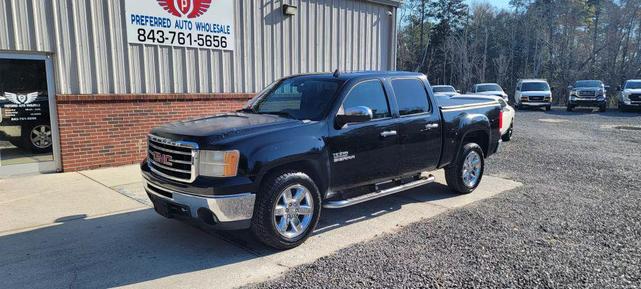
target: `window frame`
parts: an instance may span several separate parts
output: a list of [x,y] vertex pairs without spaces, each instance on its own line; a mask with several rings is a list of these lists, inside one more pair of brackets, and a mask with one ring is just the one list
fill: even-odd
[[369,121],[360,123],[352,124],[355,125],[366,124],[374,122],[382,121],[392,119],[395,117],[393,112],[389,94],[386,89],[385,84],[381,79],[375,78],[377,79],[370,79],[359,81],[353,84],[350,88],[345,94],[344,98],[342,100],[337,112],[334,117],[338,116],[341,110],[345,111],[345,103],[354,89],[363,84],[369,82],[378,82],[381,86],[382,90],[384,94],[388,109],[388,113],[390,116],[388,117],[373,119]]
[[[434,105],[432,102],[432,98],[423,79],[415,77],[393,77],[395,78],[390,78],[389,83],[391,89],[394,94],[395,99],[398,112],[399,118],[405,118],[419,116],[427,116],[432,115],[434,109]],[[426,94],[428,106],[428,111],[424,112],[404,115],[402,115],[398,99],[399,99],[394,88],[393,81],[395,80],[416,80],[422,85],[424,90]]]

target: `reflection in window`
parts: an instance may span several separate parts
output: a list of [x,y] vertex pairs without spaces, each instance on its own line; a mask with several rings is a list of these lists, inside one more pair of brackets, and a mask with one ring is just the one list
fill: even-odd
[[428,96],[426,92],[425,87],[419,79],[400,79],[391,81],[399,106],[399,111],[401,116],[415,114],[429,112],[429,105]]
[[374,119],[386,118],[391,116],[386,95],[381,82],[379,81],[369,81],[356,85],[351,91],[344,102],[343,107],[347,109],[360,106],[364,106],[369,108],[372,110]]

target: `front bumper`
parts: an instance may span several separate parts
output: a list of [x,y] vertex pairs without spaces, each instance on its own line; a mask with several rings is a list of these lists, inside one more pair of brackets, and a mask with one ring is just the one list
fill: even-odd
[[607,99],[600,99],[602,100],[596,99],[580,99],[577,98],[573,99],[569,99],[568,104],[572,106],[591,107],[598,107],[607,104]]
[[536,107],[545,107],[550,106],[553,104],[550,102],[525,102],[523,101],[519,104],[523,106]]
[[167,189],[147,179],[145,180],[145,189],[150,199],[154,203],[154,208],[159,214],[168,218],[186,218],[197,219],[217,229],[226,230],[236,230],[249,228],[254,209],[256,195],[252,193],[244,193],[231,195],[206,197],[192,195],[185,193]]

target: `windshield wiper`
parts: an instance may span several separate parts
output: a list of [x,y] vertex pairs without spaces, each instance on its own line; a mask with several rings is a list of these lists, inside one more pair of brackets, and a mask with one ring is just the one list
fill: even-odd
[[256,113],[252,108],[244,108],[236,111],[238,112],[251,113],[251,114]]

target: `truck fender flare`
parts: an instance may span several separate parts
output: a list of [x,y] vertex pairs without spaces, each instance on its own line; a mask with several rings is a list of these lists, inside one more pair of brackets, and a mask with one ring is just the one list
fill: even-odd
[[[313,137],[305,137],[286,141],[274,143],[264,146],[247,157],[254,161],[248,165],[253,173],[256,177],[256,183],[260,184],[267,175],[275,169],[293,167],[301,167],[318,183],[317,185],[321,191],[327,186],[329,177],[329,162],[327,154],[322,152],[326,151],[324,140]],[[283,151],[283,147],[288,148]]]
[[481,132],[487,135],[487,143],[490,143],[491,134],[490,133],[491,129],[491,125],[490,121],[488,117],[482,114],[466,114],[464,118],[459,122],[459,131],[461,131],[461,137],[458,138],[457,143],[458,141],[456,153],[460,151],[464,145],[463,141],[470,135],[474,133]]

